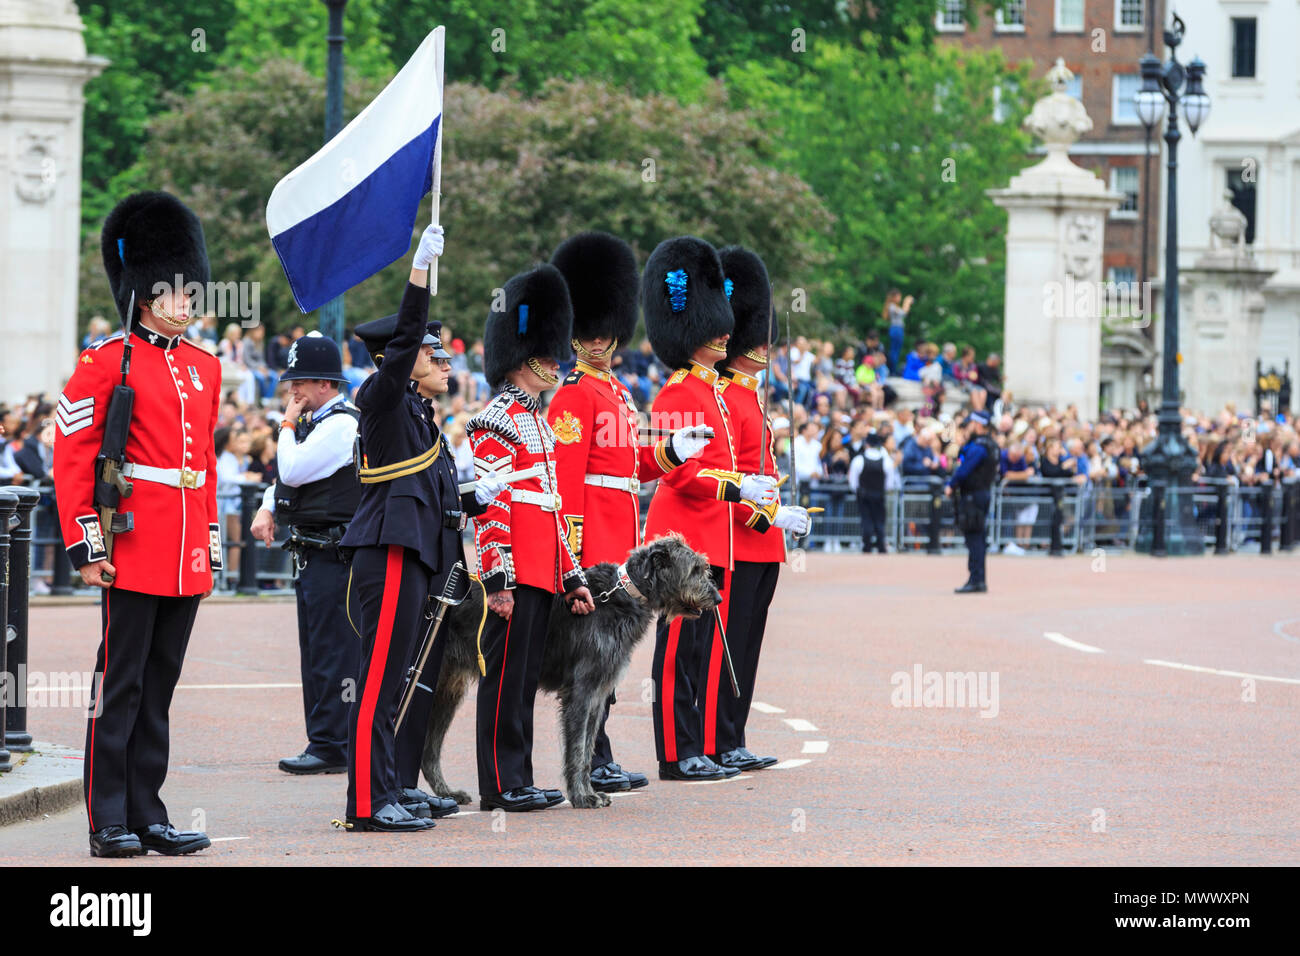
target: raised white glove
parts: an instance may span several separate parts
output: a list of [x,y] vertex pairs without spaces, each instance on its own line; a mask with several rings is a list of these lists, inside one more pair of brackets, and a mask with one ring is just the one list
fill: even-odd
[[670,437],[671,446],[674,453],[680,460],[685,461],[696,457],[702,453],[714,436],[713,428],[706,426],[692,426],[676,430]]
[[740,493],[742,498],[753,502],[761,508],[765,508],[779,501],[779,494],[776,489],[776,479],[771,476],[763,475],[745,475],[742,479],[740,486]]
[[796,506],[782,506],[778,508],[772,524],[779,529],[792,531],[796,537],[802,537],[809,532],[811,525],[811,519],[806,509]]
[[486,473],[476,479],[474,493],[476,502],[481,506],[485,506],[499,495],[508,485],[495,474],[491,473]]
[[432,224],[427,227],[422,235],[413,260],[413,269],[425,269],[430,266],[434,258],[439,256],[443,253],[444,245],[443,229],[440,225]]

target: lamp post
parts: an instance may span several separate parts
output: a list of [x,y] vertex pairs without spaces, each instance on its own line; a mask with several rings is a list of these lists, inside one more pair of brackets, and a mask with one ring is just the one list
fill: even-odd
[[[348,0],[322,0],[329,10],[326,105],[324,142],[328,143],[343,128],[343,65],[344,53],[343,14]],[[344,297],[340,295],[323,306],[320,315],[320,329],[323,334],[342,346],[344,337]]]
[[1172,27],[1164,31],[1164,41],[1170,52],[1170,60],[1162,65],[1150,51],[1141,58],[1142,87],[1134,98],[1139,119],[1148,130],[1156,129],[1168,113],[1164,136],[1167,148],[1166,229],[1162,400],[1158,414],[1158,435],[1141,454],[1151,493],[1144,508],[1149,513],[1150,538],[1143,534],[1138,546],[1148,543],[1152,555],[1201,553],[1205,546],[1195,519],[1189,485],[1198,460],[1182,435],[1179,405],[1179,287],[1177,210],[1177,148],[1180,137],[1177,111],[1181,103],[1186,121],[1193,136],[1208,115],[1210,103],[1202,85],[1206,65],[1197,57],[1185,67],[1176,60],[1176,51],[1183,38],[1185,23],[1175,14]]

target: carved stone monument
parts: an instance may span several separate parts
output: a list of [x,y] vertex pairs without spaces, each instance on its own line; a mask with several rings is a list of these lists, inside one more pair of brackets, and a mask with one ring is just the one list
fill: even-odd
[[78,11],[72,0],[0,0],[0,344],[0,399],[11,401],[40,390],[56,395],[71,372],[76,357],[83,99],[84,84],[107,66],[107,59],[87,56]]
[[1054,91],[1036,103],[1024,125],[1045,144],[1046,158],[1013,178],[1007,188],[987,191],[995,203],[1008,210],[1004,341],[1004,387],[1021,403],[1076,404],[1082,418],[1097,416],[1100,370],[1101,316],[1109,297],[1102,281],[1102,249],[1106,215],[1123,200],[1094,174],[1072,163],[1068,156],[1070,146],[1093,126],[1081,102],[1065,92],[1072,75],[1060,58],[1046,76]]

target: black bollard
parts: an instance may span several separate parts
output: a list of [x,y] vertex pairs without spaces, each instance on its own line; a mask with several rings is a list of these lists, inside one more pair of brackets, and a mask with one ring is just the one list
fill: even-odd
[[1273,484],[1269,482],[1261,487],[1260,501],[1261,511],[1260,554],[1271,554],[1273,550],[1272,543],[1272,536],[1274,524],[1274,517],[1273,513],[1274,507]]
[[1064,556],[1063,537],[1063,489],[1059,484],[1054,482],[1050,489],[1053,509],[1050,521],[1050,539],[1049,556]]
[[[0,489],[0,621],[8,621],[9,557],[11,536],[19,501],[14,489]],[[26,687],[18,687],[16,675],[10,673],[7,660],[7,639],[0,641],[0,715],[0,773],[12,770],[9,751],[4,745],[4,730],[6,725],[7,713],[11,699],[16,703],[26,693]]]
[[258,594],[256,540],[252,533],[251,526],[262,495],[261,485],[242,485],[241,490],[241,531],[239,580],[237,590],[238,594],[253,595]]
[[932,476],[928,479],[930,492],[929,509],[929,538],[926,551],[929,554],[941,554],[941,549],[942,510],[944,497],[942,490],[944,482],[942,478]]
[[1283,481],[1282,486],[1281,517],[1279,549],[1285,552],[1292,550],[1294,543],[1294,522],[1295,518],[1294,483]]
[[1165,497],[1166,489],[1162,481],[1153,485],[1151,489],[1152,501],[1151,516],[1152,524],[1152,556],[1164,557],[1167,553],[1166,548],[1166,532]]
[[1224,555],[1229,553],[1228,540],[1229,515],[1228,510],[1228,485],[1226,481],[1220,481],[1216,487],[1215,555]]
[[[32,547],[35,519],[35,510],[41,496],[37,489],[30,487],[18,487],[10,490],[17,498],[17,516],[19,522],[12,534],[10,545],[10,593],[7,617],[8,632],[6,671],[12,673],[18,681],[25,681],[28,661],[28,616]],[[29,752],[33,750],[31,735],[27,731],[27,713],[24,687],[15,704],[9,707],[4,726],[4,746],[11,752]]]

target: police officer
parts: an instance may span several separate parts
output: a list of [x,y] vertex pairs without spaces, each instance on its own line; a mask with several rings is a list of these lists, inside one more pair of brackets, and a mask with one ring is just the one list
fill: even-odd
[[291,343],[281,381],[289,383],[290,400],[281,423],[276,459],[278,480],[266,493],[250,530],[269,546],[276,535],[276,516],[290,528],[288,546],[297,566],[296,592],[303,700],[308,746],[299,756],[280,759],[279,769],[290,774],[343,773],[347,768],[348,681],[356,685],[359,643],[347,622],[345,600],[350,566],[338,546],[361,497],[353,456],[359,412],[341,393],[346,384],[339,349],[333,340],[314,332]]
[[866,434],[862,450],[852,458],[848,477],[849,483],[856,496],[859,511],[863,553],[867,553],[874,548],[880,553],[887,553],[886,537],[885,492],[887,479],[893,468],[892,460],[884,448],[885,435],[873,429]]
[[958,467],[945,485],[945,496],[958,492],[957,516],[958,524],[964,535],[968,554],[968,580],[955,593],[981,593],[987,591],[985,572],[987,515],[991,498],[991,488],[998,474],[1000,454],[996,444],[988,433],[990,418],[986,411],[978,410],[971,413],[967,421],[968,434],[966,443],[961,448]]
[[[604,232],[583,232],[561,243],[551,260],[564,276],[574,309],[572,346],[579,359],[553,397],[546,416],[558,443],[555,452],[558,487],[563,503],[561,515],[571,549],[584,569],[605,562],[622,563],[641,542],[638,488],[701,453],[709,439],[686,427],[649,445],[640,444],[637,411],[630,392],[612,371],[612,358],[620,343],[630,343],[636,327],[639,276],[634,253],[625,241]],[[590,773],[593,789],[608,793],[647,786],[647,776],[616,764],[605,726],[614,696],[609,698],[597,729]]]
[[749,501],[761,508],[773,506],[778,498],[773,477],[741,473],[734,425],[720,391],[715,363],[725,358],[734,323],[717,251],[702,239],[686,236],[663,241],[651,254],[643,274],[640,293],[648,337],[658,358],[674,371],[654,400],[650,422],[657,427],[704,425],[716,436],[699,456],[668,472],[658,483],[647,514],[645,540],[679,532],[696,552],[708,555],[723,604],[714,615],[658,621],[652,671],[657,693],[652,714],[660,779],[692,781],[722,779],[740,773],[738,767],[722,767],[706,755],[716,752],[716,741],[708,737],[702,712],[714,711],[723,662],[721,641],[713,640],[716,620],[726,627],[725,607],[733,569],[733,506]]
[[[55,486],[62,532],[70,560],[86,584],[103,588],[96,685],[86,732],[84,786],[92,857],[125,857],[152,851],[165,855],[188,854],[211,845],[205,833],[172,828],[160,792],[168,769],[169,707],[200,600],[213,591],[213,571],[222,569],[213,436],[220,399],[222,374],[219,360],[183,336],[191,315],[185,285],[208,283],[209,267],[202,227],[195,214],[167,192],[142,192],[124,199],[109,213],[102,232],[102,256],[115,302],[127,328],[84,351],[57,404],[54,455]],[[96,488],[96,466],[115,389],[124,385],[134,393],[122,473],[132,484],[107,528],[101,521],[103,486]]]

